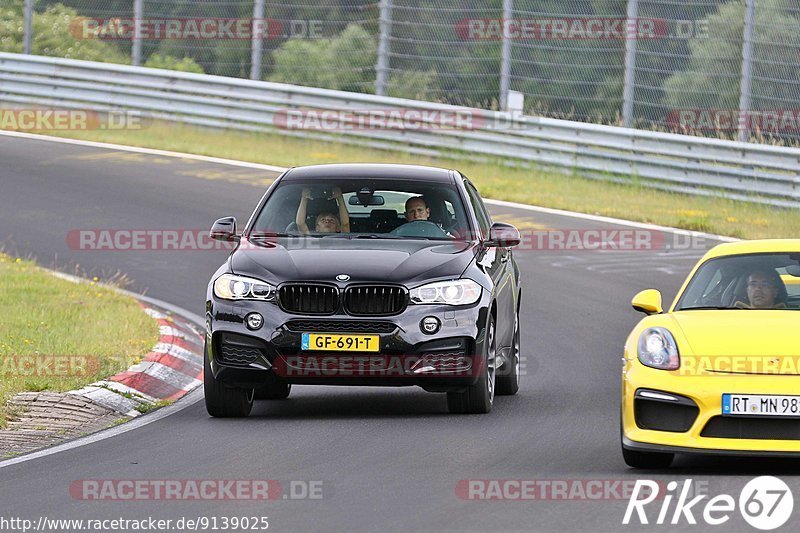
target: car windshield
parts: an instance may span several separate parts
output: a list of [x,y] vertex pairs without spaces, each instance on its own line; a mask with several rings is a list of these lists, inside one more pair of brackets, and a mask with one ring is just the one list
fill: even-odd
[[404,180],[331,178],[326,180],[302,181],[289,180],[281,183],[272,193],[256,219],[250,231],[251,239],[260,235],[304,235],[319,237],[452,240],[464,238],[469,227],[463,204],[456,188],[450,184]]
[[699,268],[687,286],[677,305],[675,310],[714,309],[757,310],[762,309],[781,309],[800,310],[800,253],[773,253],[730,256],[710,260]]

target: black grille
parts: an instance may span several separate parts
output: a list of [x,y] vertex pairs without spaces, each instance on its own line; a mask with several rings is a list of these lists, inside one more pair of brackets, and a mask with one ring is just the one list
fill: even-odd
[[702,437],[744,439],[800,440],[800,419],[783,419],[715,416],[711,418],[704,428],[701,434]]
[[228,364],[237,364],[246,365],[255,362],[257,358],[261,355],[259,350],[256,348],[223,343],[221,347],[221,357],[222,361]]
[[353,315],[369,316],[390,315],[401,313],[407,305],[407,292],[405,288],[396,286],[356,286],[345,289],[344,302],[346,313]]
[[634,413],[637,426],[644,429],[673,432],[685,432],[690,429],[699,413],[699,408],[695,405],[688,405],[684,403],[673,403],[636,397],[634,401]]
[[370,333],[391,333],[396,329],[396,325],[390,322],[384,321],[352,320],[291,320],[286,325],[291,331],[302,332],[347,332]]
[[280,305],[285,311],[293,313],[310,314],[333,314],[339,308],[338,293],[338,289],[332,286],[315,284],[293,284],[282,286],[279,291],[279,299]]

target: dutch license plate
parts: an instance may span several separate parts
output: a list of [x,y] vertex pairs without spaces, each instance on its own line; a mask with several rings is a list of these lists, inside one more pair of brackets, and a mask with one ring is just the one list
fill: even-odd
[[326,334],[304,333],[303,332],[301,350],[336,351],[375,352],[379,351],[379,335],[335,334]]
[[722,414],[734,416],[777,416],[800,417],[800,396],[775,395],[722,394]]

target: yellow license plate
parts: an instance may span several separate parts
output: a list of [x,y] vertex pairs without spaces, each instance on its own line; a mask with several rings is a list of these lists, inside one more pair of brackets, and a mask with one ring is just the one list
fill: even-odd
[[379,352],[379,335],[362,335],[346,334],[342,335],[334,334],[325,334],[303,333],[301,349],[306,350],[335,351]]

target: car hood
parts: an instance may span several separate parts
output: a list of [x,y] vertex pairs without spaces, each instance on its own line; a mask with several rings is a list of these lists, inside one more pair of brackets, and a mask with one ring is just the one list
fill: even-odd
[[256,244],[244,239],[231,258],[231,269],[238,274],[253,276],[275,285],[287,281],[320,281],[337,283],[336,276],[343,273],[351,278],[346,283],[369,282],[391,282],[410,286],[428,279],[460,276],[475,256],[475,244],[468,242],[441,242],[421,240],[322,238],[307,237],[303,238],[281,238],[265,244]]
[[800,374],[800,340],[795,333],[800,330],[800,311],[784,310],[708,310],[680,311],[671,314],[683,341],[677,340],[683,361],[686,356],[694,357],[698,366],[722,372]]

